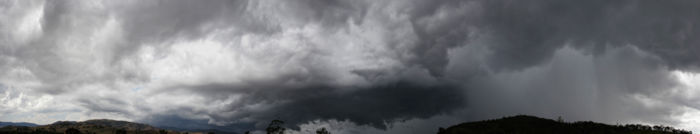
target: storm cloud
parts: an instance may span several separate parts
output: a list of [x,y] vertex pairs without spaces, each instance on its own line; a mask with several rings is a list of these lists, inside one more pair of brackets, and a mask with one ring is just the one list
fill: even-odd
[[332,0],[256,1],[237,0],[175,1],[0,1],[0,93],[0,120],[48,123],[59,120],[81,120],[97,118],[122,119],[172,127],[242,131],[263,128],[269,120],[282,119],[297,133],[323,126],[335,133],[401,133],[406,131],[432,133],[440,127],[466,121],[494,118],[516,114],[529,114],[550,118],[561,116],[569,120],[590,120],[608,123],[641,123],[670,125],[697,131],[699,107],[697,103],[700,78],[696,76],[700,62],[698,39],[700,13],[697,1],[666,1],[544,0],[528,1],[506,0],[448,0],[426,1],[411,0],[367,1]]

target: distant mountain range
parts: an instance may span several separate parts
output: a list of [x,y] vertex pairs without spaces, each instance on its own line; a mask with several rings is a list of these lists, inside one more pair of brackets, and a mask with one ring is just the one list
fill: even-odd
[[60,121],[47,125],[38,125],[30,123],[8,123],[1,128],[0,129],[0,134],[72,134],[135,134],[133,133],[142,134],[181,134],[185,133],[190,134],[201,134],[213,132],[219,134],[223,133],[225,132],[212,130],[210,131],[177,131],[158,128],[145,124],[122,121],[103,119],[98,119],[96,120],[89,120],[80,122],[72,121]]
[[621,125],[610,125],[588,121],[568,123],[560,120],[558,121],[531,116],[521,115],[508,117],[498,119],[464,123],[453,126],[446,129],[440,128],[438,134],[691,134],[692,132],[665,126],[651,126],[635,124]]
[[0,127],[9,126],[30,126],[28,127],[38,126],[38,125],[33,123],[19,122],[0,122]]
[[[555,120],[523,115],[500,118],[498,119],[463,123],[446,128],[439,128],[438,134],[691,134],[692,132],[665,126],[651,126],[635,124],[621,125],[610,125],[588,121],[576,122],[565,122],[561,120]],[[221,131],[213,129],[209,130],[188,130],[172,127],[158,128],[145,124],[122,121],[103,119],[98,119],[79,122],[73,121],[60,121],[47,125],[39,125],[31,123],[22,123],[0,122],[0,134],[206,134],[212,133],[219,134],[236,134],[238,133]]]

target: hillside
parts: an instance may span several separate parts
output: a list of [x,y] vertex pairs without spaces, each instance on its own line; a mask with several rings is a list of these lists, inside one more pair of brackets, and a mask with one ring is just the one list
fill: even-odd
[[662,126],[650,126],[634,124],[626,125],[609,125],[600,123],[590,122],[591,121],[569,123],[536,117],[521,115],[508,117],[498,119],[464,123],[453,126],[446,129],[440,128],[438,134],[565,134],[563,133],[570,134],[691,134],[691,132]]
[[38,126],[37,124],[22,122],[0,122],[0,127],[9,126],[30,126],[28,127]]
[[111,120],[105,119],[98,119],[96,120],[89,120],[80,122],[70,121],[59,121],[48,125],[34,126],[33,127],[27,126],[7,126],[0,128],[0,134],[61,134],[65,133],[70,134],[131,134],[135,133],[142,134],[177,134],[181,133],[198,134],[203,132],[180,132],[169,130],[162,129],[154,127],[149,125],[143,124],[124,121]]

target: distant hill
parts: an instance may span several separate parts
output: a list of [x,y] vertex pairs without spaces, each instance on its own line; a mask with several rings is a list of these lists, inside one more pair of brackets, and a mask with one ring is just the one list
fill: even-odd
[[634,124],[626,125],[610,125],[588,121],[582,122],[566,123],[568,122],[558,121],[531,116],[521,115],[508,117],[498,119],[464,123],[453,126],[446,129],[440,128],[438,134],[691,134],[690,131],[681,130],[663,126],[650,126]]
[[0,127],[9,126],[30,126],[28,127],[38,126],[37,124],[22,122],[0,122]]
[[194,134],[204,134],[204,132],[180,132],[171,130],[167,130],[154,127],[149,125],[143,124],[124,121],[111,120],[105,119],[99,119],[95,120],[89,120],[80,122],[72,121],[60,121],[47,125],[35,126],[20,126],[16,125],[6,126],[0,128],[0,134],[72,134],[136,134],[134,133],[143,134],[179,134],[183,133]]
[[170,130],[185,132],[211,132],[217,134],[239,134],[239,133],[222,130],[216,129],[190,129],[174,127],[162,126],[158,128],[160,128]]

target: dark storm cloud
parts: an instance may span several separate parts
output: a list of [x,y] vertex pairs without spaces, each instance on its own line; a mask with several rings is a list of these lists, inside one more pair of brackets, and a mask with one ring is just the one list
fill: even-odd
[[[678,70],[695,72],[698,65],[698,44],[697,33],[698,15],[695,1],[677,1],[669,2],[647,1],[479,1],[481,9],[477,18],[472,19],[480,34],[474,42],[463,48],[458,48],[449,60],[452,67],[447,72],[451,78],[468,79],[465,85],[473,90],[466,91],[469,104],[466,108],[474,113],[465,117],[480,119],[516,114],[533,114],[552,118],[562,116],[576,120],[593,120],[611,123],[622,121],[641,121],[654,123],[679,124],[678,120],[671,118],[683,112],[683,107],[695,107],[687,104],[691,102],[678,103],[673,95],[681,85],[671,71]],[[457,73],[475,71],[488,73]]]
[[[423,118],[427,118],[439,114],[445,114],[461,107],[465,101],[457,87],[443,86],[421,86],[403,82],[398,82],[386,85],[380,85],[376,87],[343,94],[321,94],[295,99],[296,101],[281,107],[271,109],[268,114],[271,115],[277,115],[281,118],[296,122],[303,123],[310,119],[334,119],[343,120],[347,119],[359,124],[368,124],[385,129],[385,121],[391,122],[392,119]],[[309,95],[319,91],[310,91]]]
[[[8,19],[0,22],[0,44],[0,70],[0,85],[20,87],[54,95],[65,95],[61,100],[75,103],[87,113],[111,113],[160,126],[184,126],[188,128],[222,128],[236,131],[263,126],[270,120],[279,118],[286,121],[293,127],[316,120],[344,120],[383,129],[393,129],[388,124],[403,120],[428,120],[437,116],[449,116],[458,111],[470,114],[455,114],[453,118],[477,119],[522,113],[550,116],[565,115],[574,119],[607,121],[626,120],[673,123],[675,119],[667,118],[684,105],[693,106],[689,99],[673,99],[672,90],[680,85],[670,71],[695,71],[700,63],[698,31],[700,13],[697,1],[664,1],[546,0],[524,1],[511,0],[363,1],[333,0],[266,1],[222,0],[191,1],[107,1],[94,3],[75,1],[48,1],[37,4],[41,12],[39,30],[16,30],[12,27],[27,27],[23,19]],[[12,18],[13,14],[0,14],[4,18]],[[663,106],[648,106],[659,101]]]
[[[441,77],[444,73],[444,68],[449,62],[447,54],[447,50],[451,48],[469,43],[468,41],[473,37],[476,31],[474,20],[477,14],[474,10],[454,10],[442,11],[439,9],[451,9],[470,8],[468,7],[463,7],[466,3],[471,1],[437,0],[439,1],[413,1],[414,7],[409,8],[407,12],[411,15],[411,21],[412,27],[419,41],[417,47],[412,50],[419,57],[413,61],[429,70],[431,74],[437,77]],[[431,17],[439,16],[445,14],[449,14],[437,22],[421,22],[421,20]]]
[[[379,127],[385,127],[384,121],[406,118],[426,118],[438,114],[444,114],[459,108],[464,102],[461,90],[457,85],[451,85],[441,82],[419,81],[425,79],[435,79],[430,76],[418,76],[426,78],[392,78],[397,76],[380,71],[359,70],[353,71],[367,80],[377,80],[376,77],[392,77],[384,83],[380,83],[366,87],[325,86],[330,72],[326,72],[318,67],[314,67],[313,62],[303,63],[309,69],[311,74],[296,74],[281,76],[271,80],[249,80],[243,85],[233,85],[219,84],[188,86],[182,87],[172,86],[168,89],[183,89],[207,96],[212,101],[224,99],[230,94],[241,94],[245,96],[227,110],[218,112],[242,111],[241,107],[262,102],[271,104],[272,108],[262,111],[243,111],[242,115],[231,117],[222,117],[214,113],[208,114],[215,120],[227,121],[242,118],[252,118],[256,121],[265,121],[277,117],[285,119],[294,125],[316,119],[346,119],[363,125],[367,124]],[[240,25],[242,21],[235,19],[227,20],[220,17],[231,17],[256,18],[242,11],[221,13],[221,9],[228,9],[232,7],[219,8],[223,5],[237,5],[232,8],[253,8],[238,5],[271,4],[262,2],[256,3],[247,2],[233,3],[209,3],[217,6],[201,6],[207,8],[200,10],[184,11],[184,16],[177,12],[182,10],[195,9],[200,6],[191,6],[189,2],[168,2],[147,7],[148,12],[138,14],[136,19],[126,19],[140,21],[126,25],[133,28],[131,36],[139,38],[155,35],[162,35],[168,39],[178,34],[168,34],[181,32],[187,34],[200,35],[202,28],[202,23],[212,23],[210,19],[231,25]],[[317,23],[322,25],[324,29],[333,30],[347,28],[348,23],[362,23],[367,10],[371,5],[363,1],[318,1],[311,0],[282,2],[284,6],[280,6],[282,12],[273,12],[277,14],[287,15],[292,18],[279,23],[301,24]],[[447,64],[446,53],[447,49],[464,43],[462,36],[467,36],[467,32],[458,31],[467,29],[467,24],[456,24],[461,26],[456,29],[451,25],[464,21],[465,17],[459,16],[449,24],[428,28],[429,23],[413,24],[421,39],[411,51],[420,58],[403,60],[406,64],[426,67],[432,75],[442,75],[442,69]],[[410,18],[415,21],[435,13],[437,8],[444,6],[438,4],[425,7],[419,3],[411,6],[421,6],[423,9],[407,9],[419,14]],[[299,81],[306,84],[299,86],[283,85],[290,82]],[[248,28],[266,27],[265,25],[243,25],[243,27]],[[419,79],[410,82],[392,79]],[[188,14],[195,14],[196,18],[188,18]],[[411,82],[429,83],[429,85],[416,84]],[[371,109],[372,113],[362,113]],[[264,18],[268,14],[261,13]],[[269,16],[273,17],[288,17],[286,16]],[[156,41],[163,40],[156,37]],[[175,8],[182,6],[188,8]],[[145,12],[138,10],[134,12]],[[137,13],[126,13],[130,15]],[[169,17],[174,15],[178,17]]]
[[465,84],[471,89],[477,89],[467,91],[468,108],[472,113],[464,118],[482,119],[487,118],[496,118],[503,115],[522,114],[529,114],[552,118],[561,116],[569,120],[591,120],[610,123],[634,121],[642,121],[655,123],[672,124],[678,123],[677,121],[668,117],[678,111],[679,105],[671,101],[674,97],[664,95],[673,94],[679,85],[674,75],[655,57],[628,46],[623,48],[608,49],[606,53],[594,56],[569,48],[564,48],[553,53],[553,58],[543,64],[513,73],[500,73],[473,80]]
[[[267,119],[279,118],[287,121],[292,124],[304,123],[311,120],[318,119],[326,119],[349,120],[359,124],[366,124],[382,128],[387,128],[384,123],[399,119],[422,118],[427,118],[439,114],[446,114],[450,111],[460,108],[465,102],[458,88],[444,85],[431,86],[421,85],[417,85],[405,82],[398,82],[385,85],[379,85],[365,89],[353,89],[350,92],[332,93],[338,89],[319,87],[310,87],[306,89],[292,91],[278,94],[283,96],[278,97],[272,96],[261,98],[257,101],[269,101],[270,99],[281,98],[276,101],[283,101],[290,100],[290,102],[283,102],[280,105],[259,113],[253,113],[247,116],[254,118]],[[255,96],[269,96],[269,92],[259,92],[250,95]]]
[[[231,103],[223,110],[203,113],[217,121],[247,122],[246,120],[256,121],[258,127],[264,127],[267,120],[281,119],[295,127],[299,124],[314,120],[325,119],[348,120],[363,125],[369,125],[385,129],[390,122],[401,119],[426,118],[441,114],[448,114],[452,111],[461,108],[466,102],[463,97],[463,90],[459,85],[440,82],[433,82],[416,78],[401,78],[402,80],[388,82],[383,84],[372,85],[368,87],[358,86],[342,87],[322,84],[325,82],[316,82],[299,86],[282,85],[291,81],[297,81],[298,77],[289,77],[269,80],[250,82],[246,85],[211,84],[191,86],[178,86],[182,90],[207,97],[209,103],[218,100],[224,100],[231,94],[243,94],[235,103]],[[263,109],[250,108],[246,106],[265,104],[267,106]],[[239,112],[235,115],[225,115],[220,113]],[[181,111],[192,111],[186,108]]]
[[[612,48],[630,45],[661,59],[654,64],[664,64],[672,69],[692,67],[697,64],[695,30],[694,26],[698,17],[691,1],[678,1],[663,3],[647,1],[546,1],[441,1],[433,2],[407,1],[400,13],[408,15],[411,27],[416,37],[415,47],[407,50],[416,57],[400,60],[407,66],[416,66],[429,71],[428,79],[439,79],[430,86],[418,85],[399,81],[405,77],[400,75],[385,83],[373,83],[367,87],[317,86],[328,82],[329,73],[313,67],[314,62],[303,63],[311,73],[285,75],[269,81],[246,81],[246,85],[199,85],[182,87],[174,86],[170,89],[183,89],[210,97],[210,103],[227,98],[227,94],[244,94],[240,101],[232,104],[225,110],[206,113],[213,120],[227,122],[246,117],[258,122],[281,117],[294,125],[316,119],[347,119],[357,123],[383,127],[383,121],[404,118],[425,118],[463,108],[465,88],[448,84],[441,78],[446,73],[481,74],[453,79],[448,81],[474,80],[489,74],[477,72],[491,70],[520,70],[544,64],[551,60],[555,52],[567,44],[596,56],[608,52]],[[270,3],[252,3],[243,1],[200,3],[178,1],[153,4],[125,13],[129,39],[161,41],[174,37],[198,38],[212,31],[205,26],[217,27],[231,25],[251,30],[260,29],[274,33],[285,24],[294,27],[316,22],[329,30],[347,28],[349,19],[354,23],[363,23],[369,6],[377,6],[359,1],[291,1],[288,6],[277,7],[281,12],[253,14],[246,12],[247,6]],[[448,64],[458,64],[463,59],[448,59],[448,50],[468,44],[477,38],[487,41],[485,58],[486,70],[469,70],[465,72],[445,72]],[[599,76],[602,81],[601,87],[592,87],[607,93],[610,97],[601,97],[605,102],[621,100],[605,100],[628,94],[640,93],[647,95],[657,93],[653,85],[639,85],[640,79],[629,78],[632,83],[621,89],[633,91],[619,91],[618,82],[605,84],[605,79],[615,77]],[[572,87],[541,83],[542,87],[537,86],[539,90],[524,88],[530,91],[524,98],[533,97],[545,92],[558,92],[575,96],[576,90],[554,90]],[[354,73],[371,81],[375,76],[396,75],[380,71],[358,71]],[[268,109],[246,111],[239,108],[253,104],[270,105]],[[556,101],[558,96],[550,96],[530,103]],[[577,99],[563,104],[551,104],[566,110],[569,103],[579,103]],[[268,22],[275,19],[255,20],[257,15],[289,22]],[[491,93],[480,91],[495,87],[484,86],[472,88],[478,93]],[[290,86],[282,84],[291,81],[303,81],[301,86]],[[477,109],[499,104],[484,103],[470,108]],[[651,83],[669,81],[666,77],[657,77],[662,80],[643,80]],[[241,112],[235,115],[220,115],[215,112]],[[632,76],[646,72],[632,72],[624,75],[616,72],[620,76]],[[489,98],[470,99],[480,104]],[[518,109],[495,109],[509,111],[518,111]],[[254,21],[241,21],[238,17]],[[625,63],[608,63],[614,66]],[[558,76],[541,76],[547,79]],[[650,65],[641,63],[642,68]],[[389,41],[388,46],[396,45]],[[368,114],[361,111],[373,111]],[[650,71],[665,70],[661,68]],[[602,66],[601,70],[609,69]],[[509,83],[499,81],[495,83]]]
[[[190,131],[193,130],[205,130],[203,131],[215,130],[231,132],[241,132],[253,130],[255,128],[253,123],[238,123],[227,125],[219,126],[221,125],[212,125],[208,123],[210,121],[207,119],[199,119],[183,118],[182,116],[174,115],[166,113],[161,113],[159,114],[155,114],[148,117],[143,118],[137,121],[151,124],[155,124],[159,127],[174,130]],[[171,112],[176,112],[175,110]]]
[[672,68],[684,68],[698,65],[698,38],[698,26],[700,15],[696,6],[698,1],[679,1],[661,2],[648,0],[636,1],[604,1],[600,0],[584,1],[556,1],[552,0],[532,1],[513,1],[508,0],[504,1],[483,1],[484,15],[478,20],[480,26],[493,36],[494,43],[490,48],[495,52],[489,61],[492,67],[496,69],[517,69],[537,65],[550,58],[553,51],[565,44],[570,44],[580,48],[592,50],[597,53],[609,46],[633,45],[659,56]]

